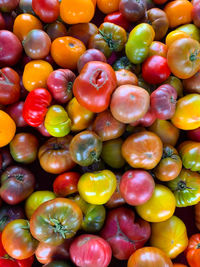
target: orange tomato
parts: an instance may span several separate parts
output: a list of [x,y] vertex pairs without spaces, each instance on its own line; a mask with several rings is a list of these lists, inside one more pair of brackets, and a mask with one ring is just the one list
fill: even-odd
[[46,88],[47,86],[47,79],[50,73],[53,72],[53,68],[52,67],[48,62],[41,60],[32,60],[25,66],[22,79],[23,83],[24,86],[26,90],[31,91],[34,89],[42,87],[42,88]]
[[43,28],[42,24],[39,19],[34,16],[33,15],[24,13],[17,16],[14,22],[13,29],[13,33],[22,41],[23,41],[29,32],[34,29],[38,29],[42,30]]
[[10,143],[10,142],[13,138],[15,134],[16,130],[16,125],[13,119],[5,112],[1,110],[0,111],[0,147],[2,147]]
[[86,23],[90,22],[94,15],[95,9],[95,1],[91,0],[72,0],[74,1],[68,0],[62,0],[60,6],[60,16],[64,22],[68,23],[69,24]]
[[193,6],[190,1],[184,0],[177,0],[170,2],[165,6],[164,10],[168,18],[169,22],[169,27],[173,28],[178,26],[184,24],[190,23],[192,20],[192,12]]
[[148,55],[149,57],[154,55],[158,55],[166,58],[167,56],[167,49],[168,51],[167,45],[161,42],[157,41],[153,41],[149,47],[149,55]]
[[78,60],[82,54],[86,51],[86,48],[82,41],[79,40],[75,38],[68,36],[64,37],[61,37],[56,39],[52,42],[51,49],[51,54],[54,60],[59,66],[73,70],[77,68],[77,64]]
[[167,46],[168,47],[175,41],[182,38],[191,38],[187,33],[180,30],[173,30],[175,31],[171,31],[166,37],[166,41],[165,42]]
[[97,5],[100,11],[101,11],[105,14],[108,14],[113,12],[119,10],[119,4],[120,0],[97,0]]

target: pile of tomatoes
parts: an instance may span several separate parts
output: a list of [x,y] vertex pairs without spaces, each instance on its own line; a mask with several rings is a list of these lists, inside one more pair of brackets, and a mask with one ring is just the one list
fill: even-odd
[[[200,267],[200,191],[200,0],[108,0],[0,0],[0,221],[0,267],[29,267],[33,266],[58,267],[68,267],[72,266],[89,267],[125,266],[132,267],[187,267]],[[194,206],[193,212],[196,230],[190,235],[183,220],[176,215],[180,213],[188,213],[188,206]]]

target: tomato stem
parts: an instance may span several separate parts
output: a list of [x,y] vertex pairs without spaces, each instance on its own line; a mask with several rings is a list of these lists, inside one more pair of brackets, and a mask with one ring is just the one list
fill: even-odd
[[65,234],[68,233],[73,233],[75,232],[69,229],[65,229],[67,228],[61,224],[57,219],[52,219],[51,217],[50,221],[52,225],[53,229],[55,233],[58,233],[63,237],[61,238],[66,239]]
[[112,33],[110,33],[106,35],[104,32],[99,29],[99,32],[108,45],[111,50],[114,51],[117,49],[117,44],[112,38]]
[[16,174],[18,175],[15,175],[15,178],[19,181],[23,181],[23,179],[24,175],[20,174]]
[[6,216],[3,216],[0,220],[0,225],[5,224],[9,217],[5,215]]
[[69,81],[71,82],[68,82],[67,87],[67,91],[70,93],[72,90],[73,82]]

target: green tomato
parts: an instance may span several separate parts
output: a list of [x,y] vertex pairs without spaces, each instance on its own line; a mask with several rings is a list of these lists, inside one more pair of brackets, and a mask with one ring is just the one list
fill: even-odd
[[200,171],[200,143],[198,142],[188,141],[184,141],[179,147],[179,153],[181,157],[183,165],[186,169],[190,169],[192,171]]
[[55,199],[56,197],[54,193],[50,191],[37,191],[33,193],[27,198],[27,199],[25,203],[25,210],[27,218],[30,219],[35,210],[43,203],[50,200]]
[[186,24],[184,25],[183,25],[177,28],[176,30],[180,30],[186,33],[192,37],[190,38],[192,38],[198,41],[199,43],[200,39],[200,31],[198,27],[193,24]]
[[50,134],[55,137],[63,137],[67,135],[70,132],[71,128],[71,121],[66,111],[62,106],[58,105],[52,105],[48,110],[46,115],[44,123],[45,127]]
[[131,32],[129,36],[128,41],[125,48],[126,55],[131,62],[135,64],[139,64],[143,62],[147,57],[149,52],[149,47],[153,41],[155,36],[155,34],[154,30],[152,26],[146,23],[142,23],[138,25],[137,25]]

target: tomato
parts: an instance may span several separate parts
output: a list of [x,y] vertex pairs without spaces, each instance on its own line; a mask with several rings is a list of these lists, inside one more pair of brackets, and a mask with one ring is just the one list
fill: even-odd
[[172,120],[172,122],[177,128],[185,130],[190,130],[197,129],[199,126],[200,128],[200,119],[199,121],[200,113],[200,104],[199,106],[200,100],[200,95],[198,94],[189,94],[183,97],[178,100],[175,113],[171,120]]
[[29,222],[26,220],[22,219],[18,219],[9,223],[4,229],[2,235],[2,242],[3,246],[8,254],[10,256],[16,259],[21,260],[26,259],[34,254],[38,244],[38,241],[33,238],[30,232],[29,227]]
[[44,265],[44,267],[71,267],[73,266],[69,263],[67,263],[63,261],[53,261],[49,263]]
[[150,102],[150,98],[148,92],[142,88],[138,86],[132,85],[123,85],[119,87],[114,91],[114,92],[111,99],[110,109],[112,114],[114,118],[123,123],[130,123],[135,121],[143,117],[148,110]]
[[10,149],[10,152],[14,160],[17,162],[26,164],[31,163],[35,161],[37,157],[38,147],[38,141],[36,137],[32,134],[28,133],[19,133],[15,135],[15,136],[12,140],[9,145]]
[[112,93],[116,87],[116,78],[115,73],[111,66],[103,62],[93,61],[88,63],[82,68],[80,75],[76,79],[73,85],[73,91],[74,95],[79,103],[84,107],[93,112],[101,112],[107,109],[109,105],[110,99]]
[[131,135],[125,140],[122,146],[122,155],[129,164],[130,166],[134,168],[153,169],[158,164],[161,159],[163,146],[160,138],[155,134],[151,132],[147,131],[143,131]]
[[180,174],[182,167],[182,162],[177,151],[173,146],[165,144],[163,148],[163,153],[162,158],[158,165],[156,167],[154,171],[156,178],[162,181],[169,181],[174,179]]
[[120,182],[120,192],[125,201],[130,205],[135,206],[143,204],[149,200],[152,197],[155,185],[154,181],[152,177],[148,172],[141,170],[129,170],[123,174],[122,178]]
[[52,199],[55,199],[56,197],[54,193],[50,191],[35,191],[26,199],[25,206],[25,210],[27,218],[30,219],[35,210],[43,203]]
[[75,97],[68,103],[67,108],[67,110],[69,117],[71,120],[71,130],[74,131],[80,131],[86,129],[91,123],[94,117],[94,113],[84,107],[80,105],[76,98]]
[[195,234],[190,237],[188,247],[186,251],[186,256],[188,263],[191,267],[197,267],[199,265],[200,255],[200,249],[199,251],[200,243],[200,234],[198,233],[199,234]]
[[192,171],[200,171],[200,143],[198,142],[186,141],[182,143],[181,143],[179,147],[179,153],[181,157],[183,164],[183,165],[186,169],[190,169]]
[[200,230],[200,202],[198,202],[195,206],[195,224],[198,230]]
[[192,14],[192,18],[193,22],[195,25],[195,26],[199,27],[200,25],[200,19],[199,14],[200,6],[198,1],[195,2],[197,3],[192,3],[193,5]]
[[3,200],[7,203],[11,205],[15,205],[21,202],[27,198],[34,190],[35,184],[35,178],[33,174],[27,169],[23,167],[15,166],[10,166],[2,173],[1,178],[1,182],[0,195]]
[[147,58],[149,51],[149,47],[154,39],[155,35],[155,33],[153,27],[148,24],[144,23],[142,23],[133,28],[133,29],[130,33],[125,49],[126,55],[131,62],[135,64],[137,64],[141,63]]
[[63,172],[67,171],[71,169],[76,165],[74,161],[72,159],[69,150],[69,145],[72,139],[72,136],[68,135],[65,137],[55,138],[51,138],[46,141],[40,148],[38,153],[38,157],[40,162],[41,167],[47,172],[55,174],[59,174]]
[[52,99],[51,95],[48,90],[47,90],[43,88],[38,88],[36,89],[35,89],[29,93],[25,101],[23,109],[23,117],[26,122],[30,125],[34,127],[36,127],[40,125],[44,120],[45,116],[47,112],[47,109],[50,104]]
[[172,216],[171,218],[163,222],[153,223],[151,226],[152,232],[150,242],[151,246],[156,247],[160,249],[165,252],[167,256],[173,259],[176,257],[186,249],[188,244],[188,240],[186,227],[182,220],[175,216]]
[[23,113],[24,101],[20,101],[18,102],[17,102],[8,106],[6,109],[6,111],[11,117],[15,122],[16,126],[19,127],[26,127],[28,125],[25,121],[22,114]]
[[78,191],[77,186],[80,176],[80,174],[76,172],[66,172],[56,177],[55,181],[54,179],[53,188],[54,192],[57,196],[64,197],[71,194],[75,193]]
[[116,60],[113,65],[114,66],[112,66],[115,71],[117,71],[123,69],[131,71],[137,74],[138,73],[140,72],[140,65],[135,65],[129,61],[129,60],[126,56],[122,56],[121,58],[116,59]]
[[10,0],[5,1],[2,1],[0,4],[0,10],[3,12],[10,12],[15,9],[18,5],[19,4],[19,0]]
[[151,107],[150,105],[148,112],[147,110],[147,112],[143,117],[136,121],[130,124],[131,126],[135,126],[140,125],[144,127],[148,127],[152,125],[155,121],[156,120],[156,116],[152,108]]
[[94,5],[91,0],[73,0],[73,4],[71,1],[72,0],[62,0],[60,6],[60,16],[63,21],[68,24],[86,23],[90,22],[94,15],[95,8]]
[[62,37],[67,35],[67,30],[65,25],[63,25],[65,24],[57,20],[54,22],[46,25],[47,27],[45,29],[46,33],[47,33],[51,40],[52,41],[53,41],[57,38]]
[[146,7],[146,3],[145,1],[125,0],[121,0],[119,3],[119,9],[122,14],[128,21],[135,22],[141,19],[145,16]]
[[169,257],[161,250],[157,248],[153,247],[146,247],[142,248],[133,253],[129,259],[127,267],[155,267],[153,266],[160,267],[173,267],[173,265]]
[[169,24],[169,22],[166,13],[162,10],[158,8],[152,8],[147,11],[147,20],[153,28],[155,32],[155,40],[161,40],[166,34],[168,30]]
[[191,206],[197,204],[200,200],[200,175],[199,173],[190,171],[191,170],[182,169],[182,170],[178,177],[173,180],[168,182],[168,185],[174,194],[176,199],[176,206],[179,207],[184,207]]
[[[200,58],[199,56],[200,46],[199,42],[193,39],[189,38],[182,38],[173,42],[168,49],[167,58],[168,65],[172,73],[179,78],[184,79],[190,78],[191,77],[199,70],[200,66]],[[187,0],[182,1],[183,2]]]
[[172,28],[176,27],[180,25],[190,23],[192,20],[192,12],[193,6],[190,1],[184,0],[174,0],[176,1],[172,1],[165,6],[164,10],[168,18],[169,22],[169,26]]
[[130,71],[125,69],[120,69],[122,70],[115,71],[116,76],[117,80],[117,86],[125,85],[129,84],[136,85],[138,84],[138,79],[136,75]]
[[197,27],[193,24],[187,24],[183,25],[177,28],[178,32],[179,30],[184,32],[188,34],[191,38],[195,40],[200,41],[200,31],[198,27]]
[[166,58],[167,56],[167,52],[168,48],[167,47],[164,43],[157,41],[153,41],[149,47],[149,55],[148,55],[149,57],[154,55],[158,55]]
[[39,17],[42,21],[46,23],[50,23],[56,20],[59,15],[59,2],[58,0],[54,0],[49,2],[48,0],[32,0],[32,6],[33,10],[38,17],[39,15]]
[[107,170],[102,170],[104,171],[100,171],[91,173],[86,173],[81,176],[78,183],[78,189],[79,193],[84,200],[89,203],[97,205],[105,204],[110,198],[114,192],[116,188],[117,183],[115,175],[111,171]]
[[187,266],[183,264],[176,263],[172,266],[175,267],[187,267]]
[[98,236],[86,234],[82,235],[81,235],[75,239],[72,243],[70,247],[70,256],[73,262],[78,266],[91,267],[95,266],[96,267],[105,267],[109,266],[110,260],[111,262],[112,252],[110,246],[104,239]]
[[140,217],[147,221],[152,222],[161,222],[165,221],[170,218],[173,214],[175,210],[176,202],[175,198],[172,192],[165,186],[157,184],[153,193],[152,197],[145,203],[136,207],[136,210]]
[[199,78],[200,80],[200,71],[198,71],[195,75],[187,79],[184,79],[183,81],[183,85],[185,92],[190,93],[200,93]]
[[171,31],[166,37],[166,44],[168,47],[175,41],[182,38],[190,38],[190,34],[189,36],[186,32],[179,30],[173,30],[175,31]]
[[50,200],[41,204],[38,208],[33,214],[30,220],[30,229],[31,233],[35,238],[41,242],[44,242],[51,245],[58,245],[62,244],[65,240],[70,238],[74,236],[81,225],[82,219],[82,213],[80,209],[76,203],[69,199],[61,198],[55,198],[57,199]]
[[135,217],[135,214],[132,209],[128,208],[120,207],[122,208],[113,209],[110,211],[108,213],[105,224],[103,229],[100,233],[103,238],[108,241],[111,247],[113,252],[113,256],[120,260],[128,259],[132,253],[136,250],[140,248],[146,243],[150,236],[151,232],[150,224],[142,219]]
[[170,76],[164,83],[165,84],[169,84],[175,88],[177,92],[177,94],[179,98],[182,97],[183,97],[183,85],[181,80],[174,76]]
[[200,127],[194,130],[187,131],[187,136],[190,140],[198,142],[200,142]]
[[1,110],[0,111],[0,123],[1,127],[0,136],[0,147],[6,146],[6,145],[10,143],[10,142],[13,138],[15,134],[16,130],[16,125],[13,119],[5,112]]
[[7,167],[13,163],[13,159],[8,149],[6,148],[1,148],[0,151],[0,170],[1,174],[3,170],[4,171]]
[[129,30],[128,29],[130,25],[128,21],[122,14],[120,11],[116,11],[116,12],[111,13],[107,15],[104,19],[104,22],[108,22],[113,23],[124,28],[125,30]]

